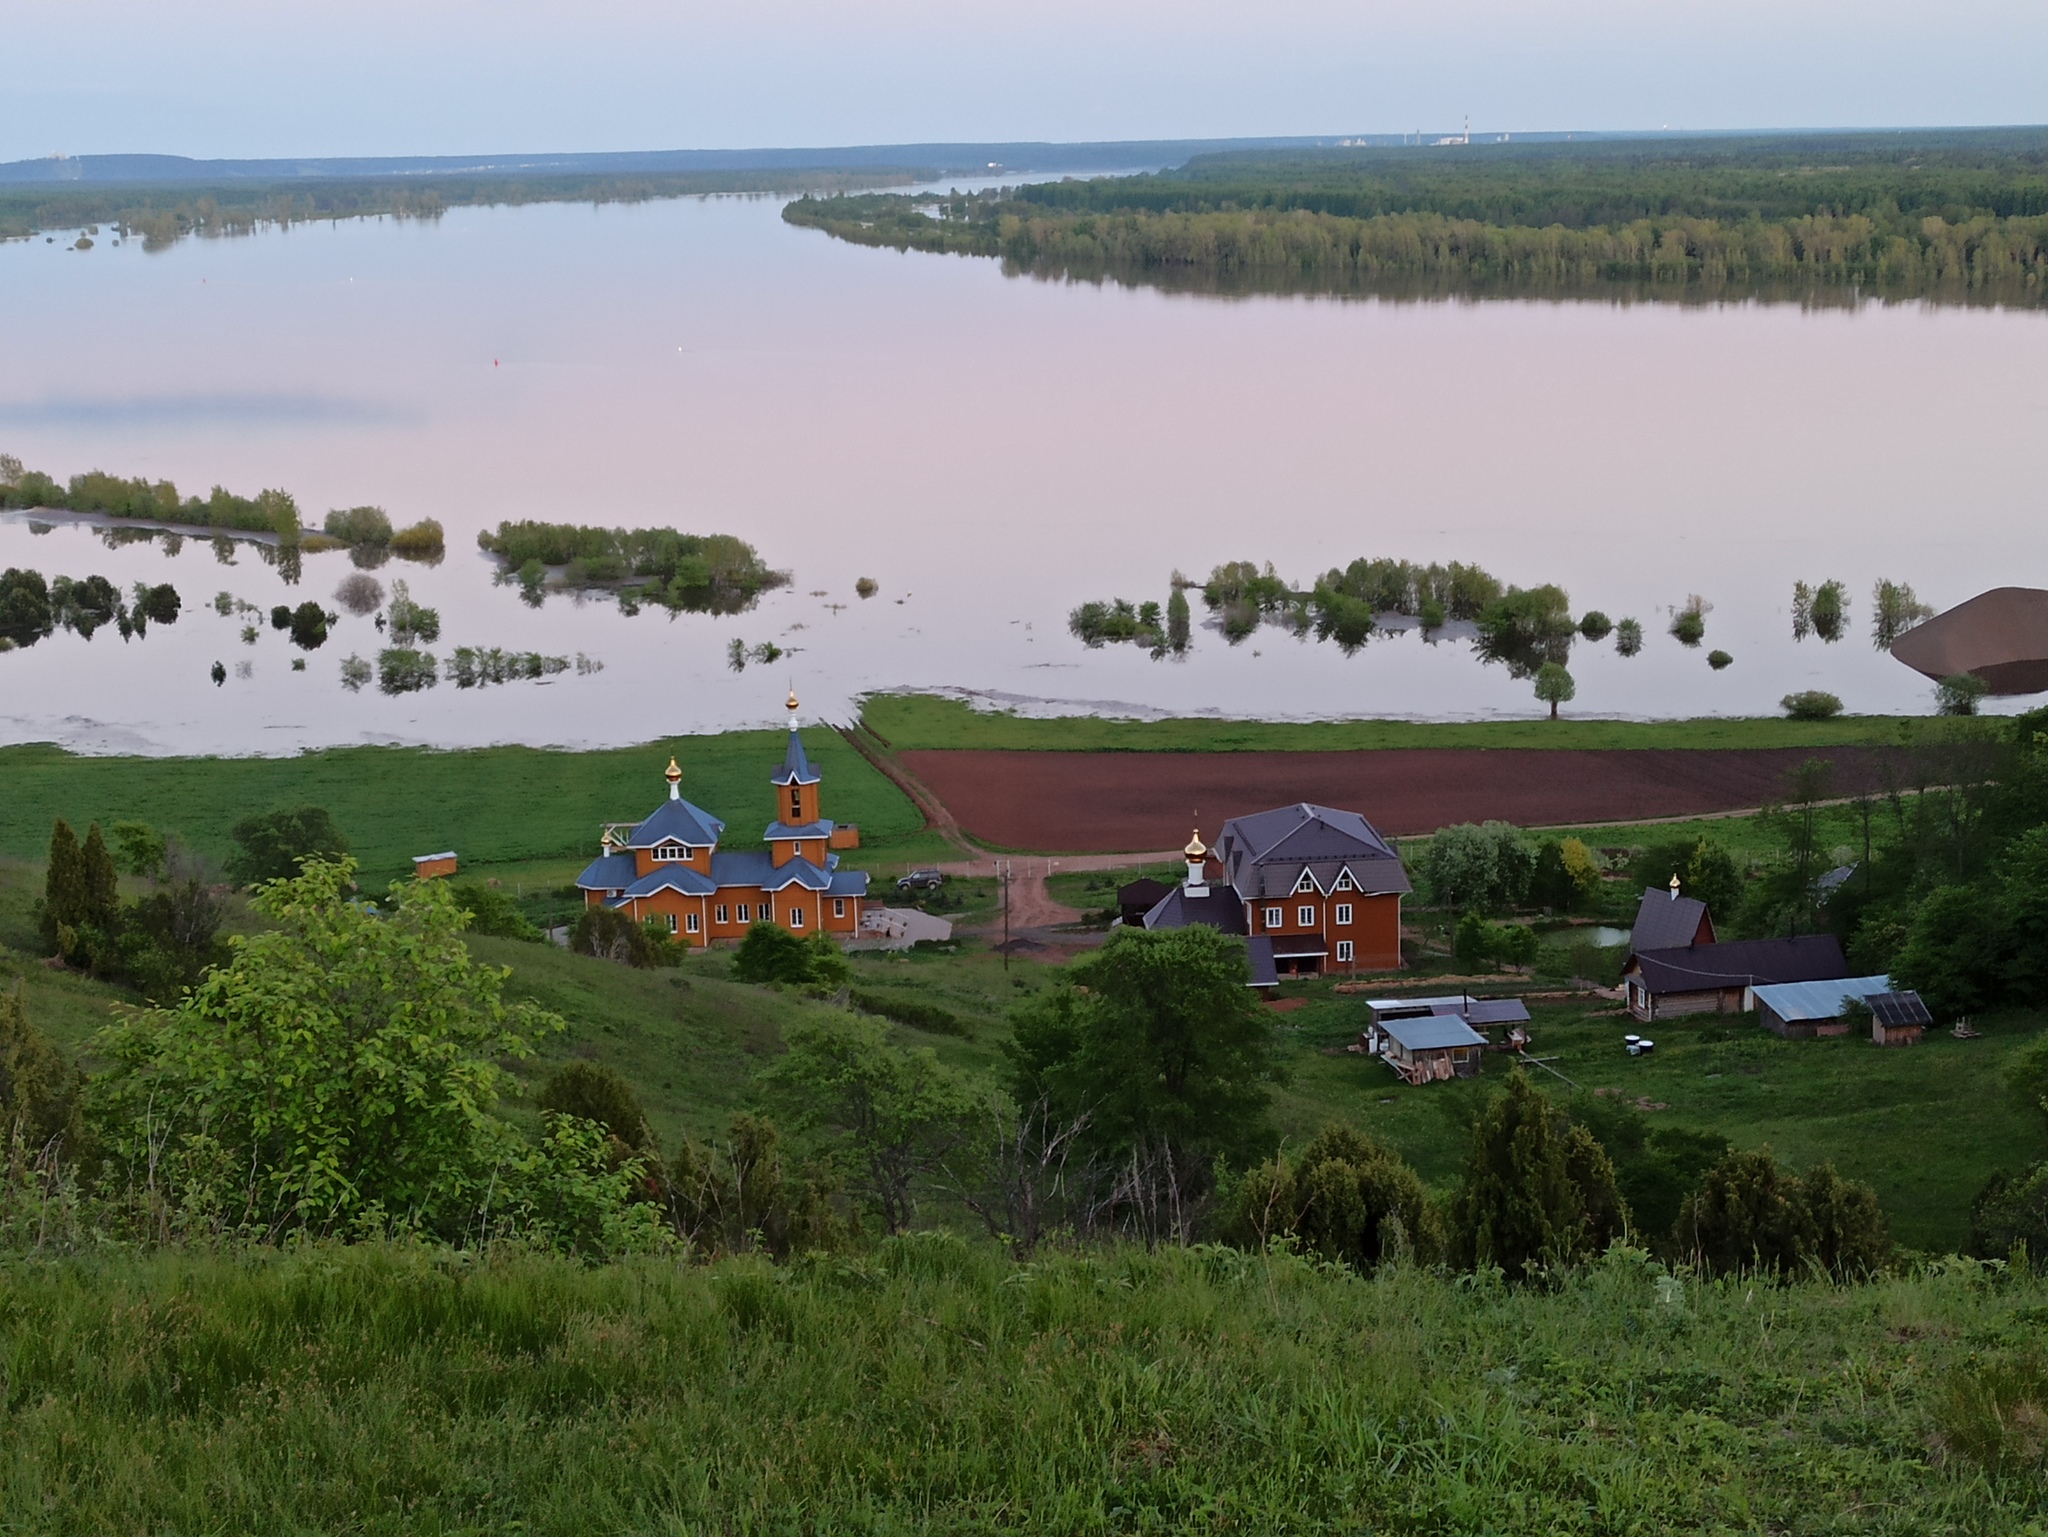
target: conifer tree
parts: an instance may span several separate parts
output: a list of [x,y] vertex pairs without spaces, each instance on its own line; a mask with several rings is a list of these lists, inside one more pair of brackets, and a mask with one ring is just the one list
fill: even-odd
[[79,857],[83,903],[81,918],[104,935],[111,936],[116,926],[119,900],[117,868],[96,820],[90,826]]
[[1529,1279],[1535,1272],[1599,1253],[1625,1232],[1630,1218],[1607,1153],[1585,1127],[1575,1124],[1518,1071],[1504,1092],[1490,1103],[1476,1126],[1464,1176],[1449,1212],[1453,1261],[1464,1268],[1495,1264],[1512,1279]]
[[75,834],[63,818],[55,821],[49,850],[44,898],[40,916],[45,941],[61,950],[69,948],[66,933],[74,933],[83,917],[86,904],[80,849]]

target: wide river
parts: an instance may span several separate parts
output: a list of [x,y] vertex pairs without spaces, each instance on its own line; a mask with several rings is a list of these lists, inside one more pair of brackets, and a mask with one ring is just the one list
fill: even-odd
[[[63,633],[0,657],[0,737],[105,751],[274,753],[345,742],[611,744],[774,721],[792,683],[810,715],[845,719],[871,689],[953,690],[1038,712],[1489,718],[1537,713],[1530,689],[1456,639],[1380,638],[1353,656],[1267,628],[1235,648],[1204,627],[1183,660],[1074,641],[1065,616],[1090,597],[1165,598],[1169,574],[1250,557],[1297,581],[1363,554],[1477,562],[1511,583],[1559,582],[1578,609],[1639,618],[1649,638],[1639,657],[1580,643],[1572,713],[1630,717],[1770,713],[1788,690],[1827,688],[1855,711],[1929,711],[1929,684],[1870,644],[1870,587],[1886,576],[1942,608],[1998,584],[2048,585],[2048,314],[1925,307],[1215,299],[1007,278],[994,262],[859,249],[781,223],[777,199],[455,210],[436,223],[343,222],[145,251],[101,237],[89,253],[41,240],[0,246],[0,449],[61,478],[91,468],[174,480],[182,490],[288,488],[314,524],[326,508],[375,502],[401,524],[431,515],[450,532],[439,567],[384,566],[442,614],[442,642],[595,657],[602,672],[391,697],[341,688],[340,662],[383,644],[370,618],[348,615],[300,672],[286,636],[213,611],[216,592],[259,606],[331,598],[349,557],[308,556],[296,590],[246,547],[229,566],[204,541],[108,547],[93,531],[0,518],[0,566],[178,585],[184,617],[133,642]],[[473,541],[504,517],[739,533],[794,580],[739,617],[622,615],[608,599],[524,605]],[[1837,645],[1791,639],[1790,590],[1799,578],[1848,584],[1850,633]],[[1696,593],[1711,603],[1705,648],[1668,637],[1671,610]],[[728,666],[733,638],[789,651],[773,665]]]

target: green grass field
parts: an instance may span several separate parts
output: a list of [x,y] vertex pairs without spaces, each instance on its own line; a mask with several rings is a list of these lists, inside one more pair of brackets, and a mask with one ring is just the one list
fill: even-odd
[[1325,751],[1400,748],[1562,748],[1593,749],[1814,747],[1898,743],[1916,718],[1867,716],[1808,723],[1775,717],[1691,719],[1651,722],[1574,719],[1449,723],[1367,720],[1293,723],[1184,718],[1148,722],[1092,716],[1033,717],[975,709],[959,699],[917,694],[873,694],[863,701],[862,722],[893,750],[947,749],[1168,752],[1255,751]]
[[2048,1492],[2036,1467],[1992,1477],[1946,1451],[1982,1445],[1950,1404],[1982,1358],[2009,1358],[2038,1342],[2048,1281],[1947,1270],[1848,1287],[1678,1281],[1624,1251],[1545,1289],[1510,1290],[1398,1269],[1370,1279],[1289,1256],[1118,1247],[1016,1262],[993,1250],[927,1234],[777,1271],[745,1257],[702,1267],[651,1258],[585,1269],[569,1261],[362,1246],[285,1252],[109,1254],[73,1261],[0,1261],[0,1528],[38,1533],[171,1532],[899,1535],[904,1534],[1745,1533],[1837,1537],[2040,1534]]
[[[306,804],[324,805],[350,840],[371,885],[410,872],[412,856],[454,847],[468,868],[512,871],[527,865],[572,874],[595,853],[601,823],[642,818],[667,795],[662,773],[673,752],[684,770],[683,794],[727,823],[727,844],[755,848],[775,809],[768,775],[783,759],[786,734],[763,731],[660,740],[632,748],[579,753],[510,747],[460,751],[383,747],[331,749],[284,758],[157,758],[80,756],[45,744],[0,749],[0,856],[41,858],[55,817],[76,825],[133,818],[179,832],[198,849],[217,858],[230,850],[229,829],[248,813]],[[804,732],[807,750],[824,775],[825,814],[862,827],[864,845],[905,861],[924,857],[923,820],[909,800],[833,731],[815,726]]]

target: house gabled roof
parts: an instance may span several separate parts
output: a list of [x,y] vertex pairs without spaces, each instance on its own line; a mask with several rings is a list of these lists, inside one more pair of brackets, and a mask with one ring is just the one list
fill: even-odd
[[1707,906],[1699,899],[1681,896],[1674,898],[1668,889],[1645,887],[1631,933],[1630,947],[1634,952],[1686,946],[1695,943],[1703,922],[1709,923],[1708,934],[1712,934]]
[[1413,890],[1397,852],[1362,815],[1308,803],[1292,805],[1227,821],[1217,845],[1227,880],[1243,901],[1293,894],[1306,874],[1324,894],[1334,890],[1342,874],[1361,895],[1404,894]]
[[631,849],[652,848],[662,843],[673,842],[692,847],[711,847],[716,845],[725,827],[723,822],[687,800],[677,798],[665,802],[629,834],[625,845]]
[[792,727],[783,765],[771,775],[771,781],[780,788],[795,784],[807,785],[819,783],[823,775],[809,762],[798,731]]
[[1738,941],[1636,952],[1626,964],[1625,974],[1638,974],[1651,994],[1695,992],[1792,982],[1825,981],[1847,977],[1848,969],[1840,943],[1832,933],[1789,938]]

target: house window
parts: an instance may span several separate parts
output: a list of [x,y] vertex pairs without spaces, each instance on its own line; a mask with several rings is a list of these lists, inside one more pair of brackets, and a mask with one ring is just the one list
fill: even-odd
[[1346,940],[1339,940],[1336,945],[1336,958],[1339,963],[1348,963],[1353,961],[1354,955],[1354,945],[1352,941]]
[[686,915],[685,922],[686,932],[694,935],[700,931],[700,915],[694,912]]
[[1340,891],[1349,891],[1354,889],[1354,884],[1347,870],[1341,871],[1333,889]]
[[728,906],[720,903],[715,909],[714,918],[717,923],[722,925],[730,922],[730,912]]
[[740,902],[737,906],[737,921],[742,924],[751,922],[750,904]]
[[1302,927],[1313,927],[1316,922],[1315,910],[1313,906],[1304,904],[1297,908],[1297,924]]
[[833,918],[842,920],[846,915],[846,904],[844,898],[835,898],[833,902]]
[[1353,906],[1348,903],[1336,904],[1334,922],[1340,926],[1350,925],[1353,921]]
[[1264,924],[1269,929],[1275,929],[1281,927],[1284,921],[1284,909],[1278,906],[1270,906],[1264,909]]
[[1304,870],[1297,884],[1296,890],[1297,894],[1311,891],[1315,889],[1315,883],[1311,873]]
[[788,925],[793,930],[802,928],[804,924],[804,910],[799,906],[792,906],[788,911]]

